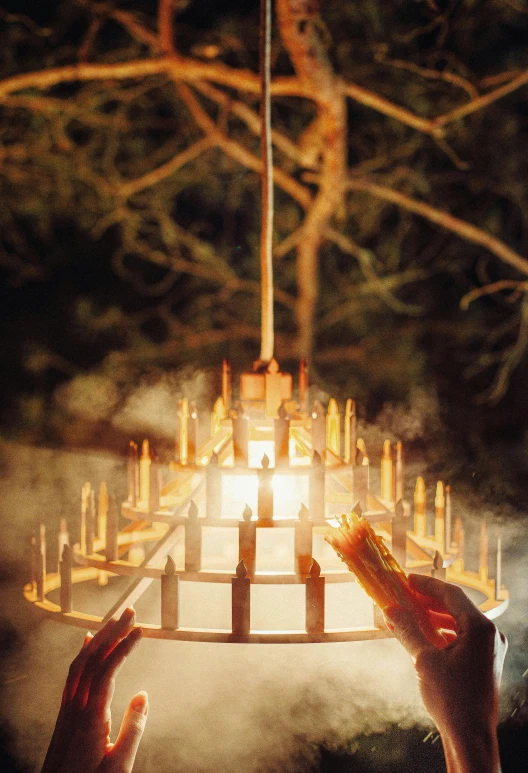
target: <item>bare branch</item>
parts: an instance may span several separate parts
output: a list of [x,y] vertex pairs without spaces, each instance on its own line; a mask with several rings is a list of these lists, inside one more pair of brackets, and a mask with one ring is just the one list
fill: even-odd
[[174,0],[159,0],[158,7],[158,24],[159,46],[162,52],[168,54],[174,53],[173,26]]
[[504,85],[485,95],[483,95],[433,120],[434,126],[441,128],[481,109],[488,106],[494,102],[520,88],[528,83],[528,71],[524,71]]
[[462,297],[460,301],[460,306],[462,310],[467,310],[470,304],[476,299],[496,293],[506,289],[524,292],[528,291],[528,281],[504,280],[499,280],[482,287],[473,289]]
[[509,247],[502,241],[473,225],[444,211],[389,188],[369,181],[352,178],[348,184],[348,189],[365,192],[423,217],[431,222],[456,234],[465,240],[484,247],[503,261],[514,267],[522,273],[528,276],[528,259],[523,257]]
[[206,151],[213,147],[214,143],[212,137],[207,136],[202,138],[168,161],[150,172],[137,179],[126,182],[119,187],[119,195],[124,198],[129,198],[140,191],[148,187],[156,185],[174,173]]

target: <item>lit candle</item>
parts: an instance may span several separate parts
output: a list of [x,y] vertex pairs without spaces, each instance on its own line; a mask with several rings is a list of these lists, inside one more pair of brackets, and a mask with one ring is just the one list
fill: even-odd
[[197,459],[198,441],[198,413],[195,401],[191,401],[189,406],[190,414],[188,424],[188,460],[189,464],[195,464]]
[[455,520],[454,534],[454,538],[457,554],[457,558],[453,564],[453,568],[461,574],[464,570],[464,548],[465,534],[461,519],[458,516]]
[[176,573],[176,567],[172,557],[168,556],[166,561],[165,570],[161,577],[161,628],[169,630],[176,630],[179,626],[179,577]]
[[91,489],[88,494],[88,498],[86,510],[86,554],[90,556],[93,552],[94,531],[96,513],[95,510],[95,492]]
[[394,516],[391,523],[392,535],[392,553],[400,565],[405,568],[407,560],[407,551],[406,547],[407,541],[408,515],[405,510],[403,500],[399,499],[395,506]]
[[142,450],[139,465],[139,484],[140,490],[139,499],[144,505],[148,507],[149,495],[150,465],[151,464],[149,442],[146,438],[142,444]]
[[452,543],[452,515],[451,492],[451,486],[446,484],[445,491],[445,548],[446,552],[450,552]]
[[345,412],[344,439],[344,462],[347,464],[355,465],[355,459],[357,444],[357,425],[355,401],[351,399],[347,399],[346,403]]
[[290,422],[283,404],[278,409],[278,417],[274,419],[274,434],[275,456],[275,467],[289,465],[289,434]]
[[415,512],[414,515],[414,532],[417,537],[426,537],[426,495],[425,484],[423,479],[420,475],[417,479],[415,488],[414,497]]
[[152,456],[149,471],[149,494],[148,509],[150,513],[154,513],[155,511],[159,510],[160,506],[161,476],[161,471],[158,458],[154,453]]
[[325,516],[325,469],[320,454],[316,451],[314,451],[311,465],[309,473],[309,510],[313,522],[324,520]]
[[87,512],[91,487],[90,482],[83,483],[81,494],[81,515],[80,538],[80,551],[84,556],[86,553],[86,528]]
[[211,436],[214,436],[221,428],[222,421],[226,418],[226,414],[225,405],[222,397],[219,397],[214,404],[213,411],[211,415]]
[[298,520],[294,524],[294,541],[295,573],[305,575],[309,573],[312,562],[313,540],[313,525],[309,517],[309,509],[302,503],[298,516]]
[[502,573],[502,538],[500,532],[497,539],[496,571],[495,582],[495,599],[500,601],[501,595]]
[[214,451],[206,468],[206,519],[221,519],[222,509],[222,485],[221,472],[219,468],[219,463],[218,456]]
[[247,467],[248,463],[249,443],[249,420],[244,414],[242,406],[239,405],[236,416],[232,417],[233,433],[233,442],[234,460],[235,466],[240,466]]
[[323,407],[320,402],[316,400],[313,405],[311,419],[311,440],[313,449],[322,457],[326,447],[326,419]]
[[[358,439],[358,445],[356,450],[355,465],[352,470],[353,476],[353,498],[359,501],[361,509],[366,512],[368,508],[368,497],[369,475],[368,457],[364,456],[363,452],[359,446],[361,439]],[[367,464],[363,464],[366,458]]]
[[100,485],[98,501],[98,538],[104,542],[106,534],[106,524],[108,505],[108,492],[106,482],[103,481]]
[[326,448],[330,450],[335,456],[340,457],[341,448],[340,447],[340,416],[336,399],[332,398],[329,401],[326,419]]
[[396,445],[395,478],[395,501],[397,502],[404,499],[404,474],[403,451],[403,447],[402,442],[397,442]]
[[62,613],[72,613],[72,560],[70,548],[66,543],[63,548],[59,567],[60,577],[60,605]]
[[46,569],[46,532],[44,524],[41,523],[39,533],[39,545],[37,558],[36,585],[37,601],[43,601],[45,593]]
[[393,493],[393,473],[392,452],[390,440],[384,440],[381,462],[381,498],[386,501],[392,501]]
[[279,371],[279,366],[276,360],[272,358],[268,365],[267,371],[265,375],[265,413],[268,418],[276,418],[278,415],[278,410],[282,402],[282,375]]
[[299,407],[302,412],[308,412],[309,397],[308,393],[309,387],[308,370],[306,362],[303,358],[300,362],[299,375]]
[[232,577],[232,631],[233,637],[240,639],[244,639],[248,637],[250,630],[250,579],[247,575],[247,571],[243,560],[237,565],[236,572],[236,577]]
[[435,554],[433,560],[433,565],[431,575],[433,577],[445,581],[446,577],[446,570],[444,566],[443,557],[439,551],[435,551]]
[[59,560],[58,559],[59,572],[60,570],[60,563],[63,550],[64,546],[67,545],[69,546],[69,534],[66,519],[62,518],[61,517],[60,522],[58,538],[58,554]]
[[179,404],[179,432],[180,452],[180,456],[179,460],[182,465],[188,465],[188,444],[189,446],[188,426],[190,414],[189,407],[189,403],[187,398],[183,398]]
[[198,515],[198,509],[194,501],[191,501],[185,525],[185,572],[197,572],[201,570],[202,525]]
[[224,357],[222,365],[222,397],[226,413],[228,413],[230,408],[231,400],[231,370],[229,360]]
[[114,495],[109,495],[108,502],[105,548],[105,556],[107,561],[115,561],[118,557],[118,539],[119,515],[116,501]]
[[325,601],[325,578],[321,576],[321,567],[314,558],[311,565],[309,575],[306,579],[305,583],[306,591],[306,632],[313,635],[324,633]]
[[246,505],[243,512],[243,520],[239,522],[238,526],[239,530],[239,562],[243,561],[249,575],[253,575],[256,568],[256,521],[252,521],[252,511],[250,507]]
[[136,443],[131,440],[129,444],[127,466],[128,490],[128,500],[132,508],[136,506],[139,493],[138,457],[138,447]]
[[444,553],[445,527],[445,505],[444,486],[442,481],[438,481],[437,484],[435,498],[435,540],[438,544],[440,553]]
[[258,479],[258,495],[257,499],[258,505],[258,517],[259,525],[272,525],[273,515],[273,491],[272,484],[273,472],[269,467],[269,458],[265,453],[262,459],[262,468],[257,471]]

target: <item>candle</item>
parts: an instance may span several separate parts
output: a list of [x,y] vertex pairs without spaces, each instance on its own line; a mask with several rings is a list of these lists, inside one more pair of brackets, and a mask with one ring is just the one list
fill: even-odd
[[298,574],[309,574],[312,563],[313,539],[313,525],[309,518],[309,509],[302,503],[298,516],[299,520],[294,523],[294,542],[295,572]]
[[304,412],[308,411],[309,397],[308,391],[309,387],[308,370],[306,362],[303,358],[300,362],[299,375],[299,406],[301,411]]
[[417,537],[426,537],[426,497],[425,484],[423,479],[420,475],[417,479],[415,488],[414,497],[415,512],[414,517],[414,532]]
[[402,442],[397,442],[396,445],[395,479],[395,501],[397,502],[404,499],[404,474],[403,451],[403,447]]
[[392,543],[391,547],[393,555],[401,566],[405,568],[407,560],[407,551],[406,547],[407,539],[408,515],[405,511],[403,500],[401,498],[396,504],[394,517],[391,522],[392,532]]
[[241,560],[237,566],[236,571],[236,577],[232,577],[232,633],[235,638],[244,639],[248,637],[250,630],[250,579],[247,575],[247,571],[243,560]]
[[315,452],[322,456],[326,447],[326,419],[323,407],[320,402],[316,400],[313,405],[311,420],[311,436],[312,446]]
[[64,546],[67,545],[69,546],[69,534],[66,519],[62,518],[61,517],[60,522],[58,538],[58,566],[60,572],[60,563],[63,550]]
[[446,577],[446,569],[444,568],[443,557],[439,551],[435,551],[435,554],[433,560],[433,566],[431,574],[432,577],[445,581]]
[[226,416],[226,412],[224,402],[222,398],[223,397],[219,397],[214,404],[213,411],[211,415],[211,436],[214,436],[221,428],[221,424]]
[[80,537],[80,551],[84,556],[86,553],[86,527],[87,511],[89,503],[89,498],[91,487],[90,483],[87,482],[83,484],[81,492],[81,514]]
[[191,401],[189,405],[190,416],[188,422],[188,460],[189,464],[195,464],[197,459],[198,439],[198,414],[196,404],[196,402]]
[[278,410],[282,402],[282,375],[279,371],[279,366],[276,360],[272,358],[268,365],[267,371],[265,375],[265,412],[267,417],[277,418],[278,414]]
[[108,492],[106,482],[103,481],[100,485],[98,501],[98,539],[104,542],[106,534],[106,524],[108,505]]
[[355,401],[351,399],[346,400],[345,414],[344,437],[344,460],[346,464],[355,465],[355,460],[357,444],[357,426]]
[[393,493],[393,473],[392,452],[390,440],[384,440],[381,462],[381,498],[386,501],[392,501]]
[[161,628],[169,630],[176,630],[179,626],[179,577],[176,573],[176,567],[172,557],[168,555],[164,573],[161,577]]
[[45,594],[46,568],[46,532],[44,524],[41,523],[39,533],[39,544],[37,556],[36,579],[36,592],[38,601],[43,601]]
[[495,599],[500,601],[501,595],[502,571],[502,538],[500,532],[497,539],[496,571],[495,582]]
[[194,501],[191,501],[185,525],[185,572],[200,572],[201,566],[202,528],[200,519],[198,517],[198,509]]
[[161,476],[161,471],[158,458],[154,453],[152,456],[149,471],[149,495],[148,508],[150,513],[154,513],[155,511],[159,510],[160,506]]
[[146,438],[142,444],[142,450],[139,465],[139,498],[142,503],[143,504],[148,507],[149,495],[150,465],[151,464],[149,442]]
[[273,493],[272,482],[273,472],[269,467],[269,459],[265,453],[262,459],[262,468],[257,471],[258,479],[258,517],[259,525],[272,525],[273,515]]
[[330,450],[335,456],[340,457],[341,450],[340,425],[340,416],[337,403],[335,399],[331,398],[329,402],[326,418],[326,448]]
[[438,544],[440,553],[444,553],[445,529],[445,505],[444,486],[442,481],[438,481],[437,484],[435,498],[435,540]]
[[246,505],[243,512],[243,520],[239,522],[239,562],[243,561],[249,575],[254,574],[256,567],[256,521],[252,521],[252,511],[250,507]]
[[309,575],[306,579],[305,583],[306,591],[306,632],[310,634],[318,634],[324,632],[325,603],[325,578],[321,576],[321,567],[314,558],[311,565]]
[[187,398],[183,398],[179,404],[179,436],[180,456],[179,460],[182,465],[188,465],[188,447],[189,443],[188,428],[190,414],[189,407],[189,403]]
[[446,485],[445,490],[445,548],[446,552],[450,552],[452,543],[452,520],[451,489],[451,485]]
[[139,493],[138,457],[138,447],[136,443],[131,440],[129,444],[127,467],[128,489],[128,500],[132,508],[136,506]]
[[72,560],[70,547],[66,544],[63,548],[59,568],[61,584],[60,585],[60,605],[62,613],[72,613]]
[[105,548],[105,556],[107,561],[115,561],[118,557],[118,535],[119,517],[116,500],[113,495],[109,495],[108,502]]
[[95,492],[91,489],[88,494],[88,497],[86,511],[86,517],[85,542],[86,554],[90,556],[93,552],[94,531],[96,514],[95,509]]
[[[359,446],[361,439],[358,439],[358,445],[355,458],[355,465],[352,470],[353,478],[353,498],[359,501],[361,509],[366,512],[368,508],[368,494],[369,476],[368,457],[364,456],[363,452]],[[367,459],[367,465],[364,464],[365,459]]]
[[232,417],[233,433],[233,440],[234,460],[235,466],[240,466],[247,467],[248,463],[249,443],[249,420],[244,414],[243,407],[239,405],[236,416]]
[[209,463],[206,468],[206,519],[217,519],[221,518],[222,508],[222,486],[221,473],[219,467],[218,455],[213,452],[210,459]]
[[229,360],[224,357],[222,365],[222,397],[226,413],[228,413],[230,408],[231,400],[231,370]]
[[320,454],[316,451],[314,451],[311,465],[309,473],[309,510],[313,521],[317,521],[324,520],[325,516],[325,469]]
[[275,456],[275,466],[289,466],[289,434],[290,422],[285,409],[283,405],[281,405],[278,412],[278,417],[274,419],[274,434]]

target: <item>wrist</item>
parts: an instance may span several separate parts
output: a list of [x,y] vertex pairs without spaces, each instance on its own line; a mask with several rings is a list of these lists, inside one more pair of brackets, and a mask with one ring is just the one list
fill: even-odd
[[480,726],[476,723],[469,723],[465,726],[457,726],[448,730],[444,730],[440,733],[446,757],[448,773],[500,773],[501,770],[497,735],[495,726],[490,724],[484,724]]

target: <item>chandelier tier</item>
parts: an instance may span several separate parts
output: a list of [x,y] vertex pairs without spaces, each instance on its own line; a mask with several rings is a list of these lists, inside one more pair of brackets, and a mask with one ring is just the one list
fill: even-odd
[[[488,537],[485,522],[481,526],[478,571],[469,571],[464,565],[464,529],[460,518],[452,518],[451,490],[438,481],[432,516],[427,513],[425,483],[418,477],[414,492],[414,507],[404,499],[405,483],[402,443],[384,442],[378,469],[371,464],[364,441],[357,437],[355,403],[348,399],[343,416],[332,398],[326,410],[316,401],[309,412],[307,368],[301,362],[296,400],[292,396],[292,380],[273,359],[265,370],[241,374],[239,402],[233,407],[229,362],[223,363],[222,392],[208,418],[204,439],[204,416],[199,417],[194,403],[184,399],[179,404],[174,461],[162,466],[144,440],[140,449],[131,441],[127,465],[128,496],[119,509],[102,482],[97,498],[90,482],[82,486],[80,542],[68,548],[65,526],[59,536],[60,572],[47,573],[45,528],[32,541],[32,579],[25,589],[26,598],[47,614],[74,625],[97,628],[131,604],[137,604],[148,591],[155,622],[141,622],[146,637],[207,642],[280,643],[330,642],[385,638],[390,636],[380,613],[322,538],[327,528],[343,512],[359,508],[407,571],[426,573],[464,586],[490,618],[500,615],[508,606],[508,593],[501,583],[501,545],[497,544],[495,578],[488,574]],[[72,602],[83,598],[82,584],[97,586],[102,595],[118,576],[129,578],[129,584],[103,616],[73,609]],[[207,608],[218,599],[231,608],[224,610],[224,625],[219,625],[217,612]],[[196,610],[204,612],[201,624],[196,622]]]

